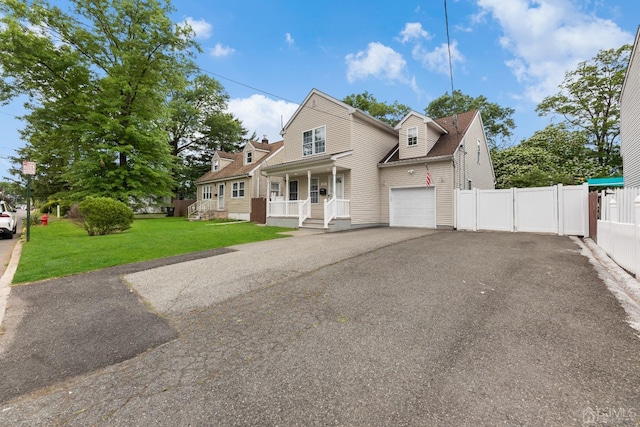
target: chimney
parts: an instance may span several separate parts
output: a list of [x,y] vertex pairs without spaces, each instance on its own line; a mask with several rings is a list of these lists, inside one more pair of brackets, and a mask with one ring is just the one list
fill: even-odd
[[261,142],[264,144],[268,144],[269,142],[267,138],[267,137],[266,133],[264,136],[263,134],[263,138]]

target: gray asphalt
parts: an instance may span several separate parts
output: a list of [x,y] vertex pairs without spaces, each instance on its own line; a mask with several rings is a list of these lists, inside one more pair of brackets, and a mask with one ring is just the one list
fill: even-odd
[[[139,347],[154,346],[124,361],[90,369],[13,399],[0,404],[0,425],[527,425],[637,425],[640,414],[640,340],[626,322],[626,315],[575,242],[565,237],[515,233],[411,232],[393,241],[394,228],[291,238],[285,254],[281,240],[231,248],[234,252],[143,271],[118,272],[128,284],[112,282],[115,297],[132,300],[115,318],[134,313],[157,322],[163,338]],[[0,368],[5,379],[6,359],[20,352],[17,344],[29,317],[48,310],[43,292],[38,307],[29,302],[12,341],[0,359]],[[105,310],[98,310],[100,298],[87,291],[84,322],[105,316]],[[47,332],[33,330],[31,353],[46,349]],[[229,280],[224,266],[244,259],[246,271]],[[271,261],[264,276],[252,266],[261,252]],[[154,334],[140,327],[125,347]],[[49,319],[51,325],[67,322],[57,311]],[[100,280],[76,275],[77,286]],[[22,287],[26,290],[52,286],[50,282]],[[155,275],[159,290],[155,293],[150,278]],[[19,292],[11,291],[10,308]],[[66,326],[72,329],[82,322],[75,320]]]

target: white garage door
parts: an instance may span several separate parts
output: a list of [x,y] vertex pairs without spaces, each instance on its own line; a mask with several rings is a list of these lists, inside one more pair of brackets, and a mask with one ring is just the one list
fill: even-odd
[[435,228],[436,224],[435,217],[435,193],[433,187],[424,187],[420,188],[409,188],[391,189],[390,198],[390,226],[403,227],[414,227]]

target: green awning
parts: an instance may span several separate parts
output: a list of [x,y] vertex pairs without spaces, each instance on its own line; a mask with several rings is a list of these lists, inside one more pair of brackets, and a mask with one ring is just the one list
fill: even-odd
[[605,177],[603,178],[590,178],[587,180],[589,187],[623,187],[624,184],[623,177]]

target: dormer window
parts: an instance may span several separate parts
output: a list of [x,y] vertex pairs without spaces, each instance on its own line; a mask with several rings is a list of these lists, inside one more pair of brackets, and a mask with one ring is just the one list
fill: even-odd
[[219,160],[217,159],[216,158],[213,162],[213,171],[218,171],[219,169]]
[[252,163],[252,151],[247,151],[246,154],[246,164],[248,164]]
[[416,146],[418,142],[418,129],[417,127],[407,128],[407,146]]

